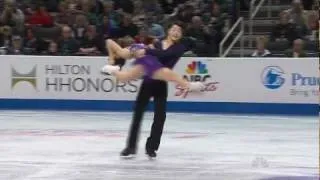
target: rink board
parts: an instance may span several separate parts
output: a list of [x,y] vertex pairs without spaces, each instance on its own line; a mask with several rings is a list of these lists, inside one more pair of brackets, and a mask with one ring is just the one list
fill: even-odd
[[[282,114],[313,115],[318,115],[319,77],[319,64],[316,58],[295,59],[291,58],[268,58],[264,59],[250,58],[243,59],[239,58],[222,59],[210,58],[182,58],[174,70],[190,81],[202,81],[207,85],[204,93],[194,93],[182,94],[180,88],[170,84],[168,97],[169,101],[168,106],[168,111],[181,112],[226,113]],[[0,80],[1,84],[0,93],[0,109],[42,109],[65,110],[95,110],[118,111],[131,111],[135,99],[140,86],[141,80],[135,80],[125,83],[117,82],[114,77],[101,75],[99,71],[106,62],[106,57],[61,57],[39,56],[0,56]]]

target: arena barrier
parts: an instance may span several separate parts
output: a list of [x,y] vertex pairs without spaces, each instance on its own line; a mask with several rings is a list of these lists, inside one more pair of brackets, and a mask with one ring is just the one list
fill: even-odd
[[[319,64],[316,58],[297,59],[291,58],[234,58],[226,59],[204,58],[182,58],[174,70],[190,81],[202,81],[207,85],[204,94],[190,93],[183,93],[180,88],[170,84],[169,89],[169,96],[168,111],[177,112],[191,112],[206,113],[267,114],[314,115],[319,114]],[[131,111],[141,80],[136,80],[125,83],[117,82],[113,77],[101,75],[99,71],[106,62],[106,57],[61,57],[39,56],[0,56],[0,80],[1,84],[0,93],[0,109],[74,110]]]

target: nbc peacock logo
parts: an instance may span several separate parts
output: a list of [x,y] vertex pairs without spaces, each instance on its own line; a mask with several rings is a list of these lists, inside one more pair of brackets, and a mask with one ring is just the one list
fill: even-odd
[[186,73],[189,74],[208,74],[208,70],[206,64],[205,64],[200,61],[194,61],[188,65],[186,69]]
[[[189,64],[188,64],[185,70],[185,75],[183,75],[183,78],[190,82],[200,82],[204,83],[206,87],[204,90],[206,92],[213,92],[217,90],[219,82],[213,81],[207,65],[201,61],[193,61]],[[188,93],[186,93],[184,89],[180,87],[176,87],[177,91],[175,94],[177,96],[181,96],[185,98],[187,97]]]
[[208,71],[207,65],[200,61],[194,61],[187,65],[185,72],[186,72],[186,75],[183,76],[185,79],[191,82],[196,82],[201,81],[199,82],[204,82],[211,78],[211,76]]

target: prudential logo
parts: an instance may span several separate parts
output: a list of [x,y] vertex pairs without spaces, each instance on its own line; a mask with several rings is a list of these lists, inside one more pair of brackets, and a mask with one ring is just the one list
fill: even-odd
[[14,89],[16,85],[22,82],[26,82],[33,86],[36,91],[37,87],[36,72],[36,66],[34,66],[29,73],[23,74],[24,73],[19,73],[17,70],[12,67],[11,70],[11,77],[12,75],[11,84],[11,89]]
[[266,88],[271,89],[277,89],[281,87],[285,82],[285,80],[283,77],[283,75],[286,73],[280,67],[276,66],[267,66],[263,71],[261,75],[261,79],[262,83]]

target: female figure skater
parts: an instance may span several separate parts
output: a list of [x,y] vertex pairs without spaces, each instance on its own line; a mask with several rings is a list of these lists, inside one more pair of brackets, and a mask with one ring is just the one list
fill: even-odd
[[[120,156],[124,158],[129,158],[134,157],[136,153],[138,137],[144,113],[151,97],[153,97],[154,105],[154,116],[150,134],[145,145],[145,152],[150,158],[154,158],[157,156],[156,152],[159,148],[164,125],[166,120],[166,108],[168,91],[167,82],[165,81],[155,80],[145,76],[140,87],[135,103],[133,111],[133,115],[127,139],[126,147],[121,151]],[[158,41],[153,44],[154,48],[145,50],[143,49],[138,51],[141,55],[148,54],[157,57],[160,63],[166,67],[172,69],[176,64],[184,53],[192,49],[194,42],[190,39],[186,38],[182,38],[182,26],[178,21],[168,26],[167,35],[164,40]],[[108,62],[118,64],[119,60],[117,59],[113,62]],[[126,44],[128,44],[129,39],[127,39]],[[147,45],[151,42],[147,41]]]
[[[189,82],[184,79],[170,69],[165,67],[158,61],[157,57],[150,55],[146,55],[139,50],[147,49],[148,47],[142,44],[133,44],[127,48],[123,48],[114,41],[108,38],[107,43],[107,48],[109,53],[109,65],[104,66],[101,71],[104,73],[114,75],[118,80],[123,82],[131,80],[140,78],[144,75],[152,79],[157,80],[161,80],[165,81],[174,82],[187,91],[201,91],[206,87],[200,82]],[[110,65],[110,64],[114,64],[116,58],[131,59],[136,58],[134,65],[131,69],[124,71],[120,71],[120,66]]]

